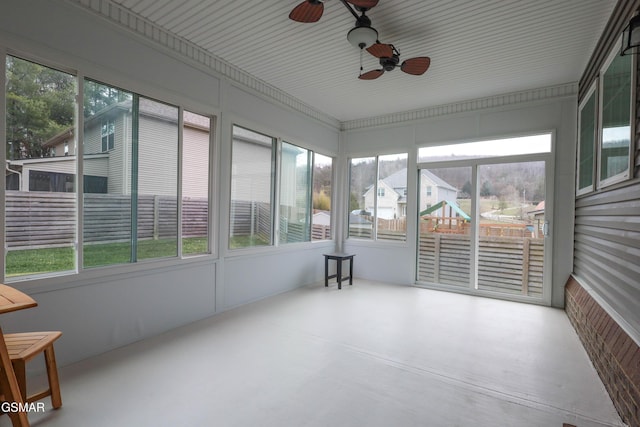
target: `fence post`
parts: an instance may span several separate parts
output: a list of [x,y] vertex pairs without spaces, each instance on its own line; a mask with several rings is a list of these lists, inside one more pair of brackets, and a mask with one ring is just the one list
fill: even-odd
[[250,236],[254,237],[253,236],[256,232],[254,223],[257,220],[256,215],[257,212],[255,200],[252,200],[249,205],[249,219],[251,222],[251,232]]
[[153,204],[153,240],[158,240],[159,236],[159,197],[158,195],[154,195]]
[[530,246],[531,238],[525,238],[523,241],[523,250],[522,273],[522,291],[523,295],[528,295],[529,270],[530,262]]
[[435,254],[434,255],[434,283],[439,283],[440,257],[441,235],[437,233],[435,233],[434,250]]

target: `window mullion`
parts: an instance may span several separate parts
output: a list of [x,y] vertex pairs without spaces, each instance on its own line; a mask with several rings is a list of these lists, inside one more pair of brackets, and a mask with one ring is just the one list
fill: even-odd
[[84,235],[84,134],[84,76],[78,73],[77,78],[76,110],[75,127],[75,144],[76,166],[76,211],[77,219],[75,243],[76,251],[76,271],[82,270],[84,263],[84,249],[82,236]]
[[376,171],[374,183],[374,206],[373,219],[372,236],[372,240],[376,241],[378,237],[377,238],[378,230],[378,197],[379,199],[378,190],[378,186],[380,174],[379,173],[379,156],[375,156],[375,171]]
[[132,131],[131,136],[132,140],[131,149],[131,237],[131,247],[130,260],[132,263],[137,262],[138,235],[137,231],[138,227],[138,169],[139,147],[139,114],[140,96],[134,93],[132,101]]
[[[5,148],[0,152],[0,159],[4,165],[8,165],[6,148],[7,142],[6,133],[6,86],[6,65],[7,61],[6,50],[0,45],[0,58],[2,61],[0,68],[0,93],[0,139]],[[0,234],[0,246],[2,249],[3,256],[0,257],[0,276],[2,279],[2,283],[6,283],[6,276],[5,259],[7,251],[6,232],[6,184],[7,176],[4,172],[0,181],[0,208],[3,214],[3,230]]]
[[183,178],[183,159],[184,151],[183,153],[184,144],[183,146],[184,126],[184,110],[182,107],[178,107],[178,138],[177,173],[177,213],[177,254],[178,258],[182,258],[183,247],[182,246],[182,230],[183,216],[182,218],[183,208],[182,186]]
[[282,141],[279,137],[275,142],[275,146],[272,150],[273,155],[272,162],[272,192],[271,190],[272,198],[271,208],[272,222],[272,245],[279,246],[280,240],[280,183],[281,179],[280,175],[282,156]]

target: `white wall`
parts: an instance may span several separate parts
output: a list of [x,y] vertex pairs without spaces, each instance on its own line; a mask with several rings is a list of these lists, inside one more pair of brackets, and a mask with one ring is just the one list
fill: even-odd
[[4,331],[17,331],[59,329],[64,333],[56,348],[59,363],[63,365],[151,336],[239,305],[321,280],[323,263],[322,253],[333,249],[333,242],[295,244],[292,248],[267,248],[232,254],[226,248],[229,191],[230,129],[232,123],[238,123],[334,157],[338,152],[339,131],[286,107],[278,106],[206,68],[173,55],[170,51],[63,1],[3,0],[0,15],[0,51],[39,61],[156,99],[181,106],[195,113],[217,116],[216,147],[213,154],[215,167],[213,243],[217,254],[196,259],[147,261],[136,264],[88,270],[68,276],[20,281],[10,283],[33,296],[40,303],[37,308],[5,316],[1,320]]
[[[401,124],[350,130],[344,134],[346,156],[358,156],[404,152],[409,152],[408,195],[416,195],[416,153],[419,146],[531,134],[551,131],[555,132],[555,150],[554,195],[555,209],[551,223],[553,247],[552,306],[564,307],[564,286],[572,270],[572,258],[574,171],[575,158],[576,100],[574,95],[515,104],[505,107],[478,109],[473,111],[445,115]],[[354,270],[358,277],[409,285],[415,283],[416,213],[415,201],[409,196],[407,209],[408,215],[407,243],[371,242],[348,239],[345,243],[346,250],[357,254]]]

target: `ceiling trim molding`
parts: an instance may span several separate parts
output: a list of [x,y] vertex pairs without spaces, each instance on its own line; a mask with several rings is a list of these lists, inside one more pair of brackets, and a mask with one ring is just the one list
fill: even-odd
[[380,126],[390,125],[442,116],[508,106],[514,106],[519,104],[578,95],[578,82],[564,84],[498,95],[419,109],[367,118],[341,122],[340,130],[345,131]]
[[194,44],[168,31],[148,20],[119,5],[108,0],[65,0],[70,4],[89,11],[147,39],[200,65],[204,66],[233,81],[241,84],[277,102],[304,114],[336,129],[340,129],[340,121],[329,115],[313,108],[300,100],[238,68]]

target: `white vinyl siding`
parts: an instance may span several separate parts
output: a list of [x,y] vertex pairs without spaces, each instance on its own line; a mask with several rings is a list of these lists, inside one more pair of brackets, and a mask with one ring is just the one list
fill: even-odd
[[189,167],[189,172],[183,171],[183,176],[182,185],[183,189],[182,196],[187,197],[208,198],[208,187],[200,185],[203,177],[208,177],[209,161],[209,142],[210,138],[208,130],[191,127],[185,125],[183,132],[184,147],[183,154],[183,163]]
[[144,117],[141,112],[139,135],[140,134],[138,172],[138,195],[158,195],[175,196],[177,187],[177,122],[171,122],[154,118]]

